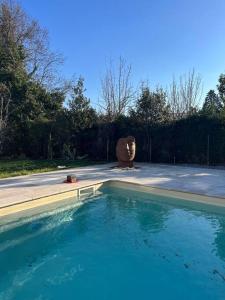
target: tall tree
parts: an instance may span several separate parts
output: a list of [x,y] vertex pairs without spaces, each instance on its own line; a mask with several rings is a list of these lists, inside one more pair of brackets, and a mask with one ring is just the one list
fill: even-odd
[[137,101],[135,110],[130,110],[130,116],[138,121],[140,127],[142,123],[145,129],[146,143],[148,157],[147,158],[148,161],[151,161],[152,157],[152,127],[157,124],[165,122],[168,118],[168,107],[166,104],[166,93],[161,88],[157,88],[155,91],[151,91],[148,86],[141,86],[141,92],[140,96]]
[[110,122],[114,120],[121,115],[125,114],[130,106],[133,99],[134,93],[133,88],[131,82],[131,65],[126,63],[125,59],[120,57],[118,65],[115,67],[111,62],[107,69],[105,74],[101,82],[101,96],[102,100],[100,104],[101,109],[106,116],[107,120]]
[[39,81],[39,83],[45,83],[51,86],[54,78],[55,80],[56,68],[62,61],[62,56],[49,50],[48,35],[47,31],[41,28],[36,20],[34,20],[29,17],[18,3],[12,0],[2,0],[0,3],[0,44],[5,56],[4,63],[7,63],[8,61],[16,67],[18,66],[18,57],[22,59],[29,77]]
[[89,129],[95,124],[97,117],[95,110],[91,107],[90,103],[90,99],[85,96],[84,79],[80,77],[75,85],[72,89],[71,97],[68,103],[68,108],[67,112],[69,121],[70,131],[70,140],[69,145],[66,145],[67,153],[71,153],[73,154],[71,158],[75,158],[75,155],[80,154],[80,148],[82,148],[81,142],[82,136],[86,129]]
[[89,99],[85,96],[84,79],[80,77],[75,85],[72,90],[71,98],[68,102],[70,121],[71,119],[71,128],[74,132],[78,132],[86,128],[88,128],[92,127],[96,120],[96,113],[94,109],[90,106],[90,99]]
[[47,32],[41,28],[37,22],[29,17],[18,3],[12,0],[0,0],[0,97],[1,101],[0,108],[1,114],[0,139],[0,144],[3,145],[4,135],[8,129],[12,142],[17,141],[17,147],[13,146],[14,149],[24,149],[22,145],[26,139],[24,135],[28,135],[30,123],[42,119],[48,119],[52,120],[52,114],[62,107],[62,98],[59,91],[52,87],[50,83],[54,83],[53,77],[55,76],[55,68],[59,61],[59,55],[52,53],[49,49]]
[[216,115],[220,113],[223,107],[223,105],[220,97],[216,94],[214,90],[210,90],[207,94],[202,108],[202,113],[206,115],[212,116]]
[[7,127],[9,115],[9,107],[11,100],[10,90],[9,89],[5,84],[1,83],[0,84],[0,154],[2,153],[2,149],[5,136],[5,131]]
[[224,105],[225,105],[225,74],[221,74],[219,78],[219,85],[218,83],[217,87],[219,93],[219,96]]
[[173,120],[175,120],[189,116],[196,112],[198,109],[202,94],[202,80],[200,75],[196,74],[195,69],[181,76],[178,81],[174,78],[169,90],[168,95],[168,103],[170,107],[170,115]]
[[161,123],[168,119],[168,108],[166,104],[166,94],[163,90],[162,88],[158,88],[154,91],[151,91],[149,87],[147,86],[142,86],[141,89],[141,94],[137,101],[135,110],[131,110],[131,115],[135,116],[136,119],[141,121],[147,124],[154,125],[152,124]]

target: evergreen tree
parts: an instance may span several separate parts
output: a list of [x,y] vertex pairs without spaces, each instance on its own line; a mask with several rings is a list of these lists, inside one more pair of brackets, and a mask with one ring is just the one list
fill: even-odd
[[68,110],[70,120],[71,122],[71,128],[74,132],[78,132],[84,129],[92,127],[96,120],[96,113],[94,109],[90,106],[90,99],[89,99],[84,95],[85,91],[84,84],[84,79],[80,77],[77,82],[75,86],[74,85],[71,97],[72,96],[68,103],[69,111]]
[[202,112],[203,114],[211,116],[216,115],[220,113],[223,107],[221,99],[215,92],[214,90],[210,90],[207,94],[203,105]]
[[[30,128],[36,122],[44,121],[45,124],[52,123],[55,118],[58,111],[62,110],[62,106],[65,99],[63,92],[55,88],[51,90],[45,85],[46,79],[51,77],[52,66],[57,59],[49,50],[47,46],[46,32],[40,28],[37,22],[30,19],[18,4],[9,0],[0,1],[0,101],[0,111],[5,113],[0,115],[0,152],[2,152],[5,146],[7,154],[20,154],[27,150],[26,142],[29,142],[29,132]],[[4,136],[8,136],[7,141]]]
[[166,104],[166,96],[165,92],[161,89],[156,89],[156,91],[150,91],[149,87],[142,87],[141,94],[136,104],[136,109],[131,111],[131,116],[133,116],[138,120],[142,121],[146,124],[150,124],[161,123],[168,119],[168,108]]
[[[73,158],[78,155],[86,154],[88,149],[84,149],[84,140],[85,132],[93,126],[96,121],[97,117],[95,110],[90,106],[90,100],[84,95],[85,91],[84,84],[84,78],[79,78],[76,84],[73,88],[71,98],[68,102],[68,106],[67,113],[69,122],[70,138],[68,142],[69,145],[64,145],[67,149],[67,153],[73,153]],[[86,136],[85,140],[88,138]]]
[[131,110],[130,115],[131,118],[136,120],[139,124],[138,126],[144,125],[145,135],[145,140],[144,142],[146,150],[147,155],[146,160],[151,162],[152,158],[152,130],[155,125],[162,123],[167,120],[169,116],[168,109],[166,102],[166,93],[161,89],[157,89],[154,91],[150,91],[149,87],[143,86],[141,90],[141,95],[137,101],[135,110]]
[[219,78],[219,84],[217,86],[219,92],[219,96],[223,103],[224,105],[225,103],[225,74],[221,74]]

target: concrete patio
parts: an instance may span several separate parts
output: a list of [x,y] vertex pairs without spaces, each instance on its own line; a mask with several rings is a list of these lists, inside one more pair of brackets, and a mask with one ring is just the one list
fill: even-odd
[[[137,169],[129,170],[123,170],[112,167],[116,165],[116,163],[71,169],[67,169],[51,172],[26,176],[15,177],[7,179],[0,180],[0,207],[6,206],[54,194],[69,191],[78,187],[82,187],[113,179],[127,181],[155,187],[201,194],[210,196],[225,197],[225,170],[166,165],[158,164],[136,163]],[[78,182],[74,184],[63,183],[67,174],[74,174],[78,177]]]

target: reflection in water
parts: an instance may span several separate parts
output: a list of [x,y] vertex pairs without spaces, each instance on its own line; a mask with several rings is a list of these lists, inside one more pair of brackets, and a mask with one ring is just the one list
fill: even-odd
[[142,229],[142,230],[152,232],[160,232],[164,228],[166,220],[170,210],[168,207],[164,207],[159,204],[155,203],[151,203],[145,202],[142,208],[137,210],[136,212],[137,216],[137,219]]
[[225,262],[225,217],[219,217],[218,219],[219,227],[216,232],[215,235],[215,243],[217,250],[217,252],[220,258]]
[[[120,215],[124,216],[129,217],[135,216],[135,218],[141,229],[145,231],[157,232],[163,229],[165,221],[171,208],[170,206],[166,205],[162,206],[161,204],[156,201],[150,201],[148,194],[147,196],[136,192],[134,192],[119,190],[119,194],[116,188],[115,191],[111,193],[108,197],[109,201],[108,202],[108,210],[109,214],[114,214],[114,217]],[[117,209],[116,211],[111,208],[115,205]],[[111,201],[116,198],[118,201]]]

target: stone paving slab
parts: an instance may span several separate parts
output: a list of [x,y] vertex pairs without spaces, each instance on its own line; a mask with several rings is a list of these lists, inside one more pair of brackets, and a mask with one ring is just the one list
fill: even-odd
[[[78,188],[112,179],[117,180],[121,180],[161,188],[188,192],[201,194],[210,196],[225,197],[225,170],[201,168],[199,167],[188,167],[168,165],[159,164],[137,163],[134,165],[138,168],[130,170],[124,170],[113,168],[117,164],[108,164],[86,167],[62,170],[45,173],[22,176],[5,179],[0,179],[0,207],[2,207],[54,194],[72,190]],[[68,174],[73,174],[77,176],[78,182],[74,184],[67,184],[63,182]]]

